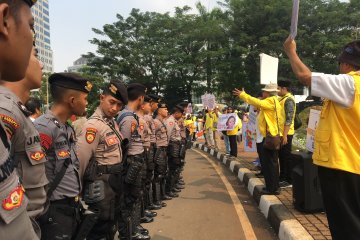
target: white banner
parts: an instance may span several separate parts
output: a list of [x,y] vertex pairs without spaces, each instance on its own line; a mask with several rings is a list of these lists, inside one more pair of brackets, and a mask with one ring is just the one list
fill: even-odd
[[230,114],[223,114],[219,115],[218,119],[217,130],[220,131],[234,130],[234,128],[237,124],[239,120],[236,113],[232,113]]
[[321,111],[313,109],[311,109],[310,112],[309,121],[307,131],[306,148],[308,151],[313,152],[314,150],[314,139],[317,126],[319,122],[320,118]]
[[253,106],[250,106],[249,113],[248,121],[247,123],[243,122],[243,128],[242,126],[243,131],[243,135],[244,151],[247,152],[255,152],[257,151],[256,146],[256,140],[257,136],[256,129],[256,119],[257,115],[255,111]]
[[278,69],[279,59],[268,55],[263,53],[261,53],[260,56],[260,83],[265,85],[271,83],[277,83],[278,73]]

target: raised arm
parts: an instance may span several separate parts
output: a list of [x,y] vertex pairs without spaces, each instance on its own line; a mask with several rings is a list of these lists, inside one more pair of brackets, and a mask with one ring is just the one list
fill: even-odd
[[283,46],[284,46],[284,50],[289,59],[293,72],[301,83],[307,86],[311,86],[311,76],[312,74],[310,70],[301,60],[298,55],[296,51],[296,42],[289,37],[288,37],[284,43]]

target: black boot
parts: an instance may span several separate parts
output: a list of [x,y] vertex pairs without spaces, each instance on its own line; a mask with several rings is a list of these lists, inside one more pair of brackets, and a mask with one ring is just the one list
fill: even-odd
[[149,211],[150,210],[158,210],[162,208],[161,203],[157,204],[154,203],[148,206]]
[[172,197],[170,195],[166,194],[164,194],[164,197],[163,195],[162,200],[166,201],[167,200],[172,200]]
[[157,213],[152,211],[150,211],[146,209],[144,212],[145,212],[145,216],[150,217],[156,217],[157,215]]
[[177,193],[181,192],[181,190],[175,187],[174,188],[173,187],[171,191],[175,193]]
[[145,216],[141,218],[140,221],[142,223],[149,223],[154,221],[155,220],[151,217],[149,217]]
[[137,232],[139,232],[144,235],[149,235],[149,231],[140,225],[139,225],[135,228],[137,228]]
[[168,195],[169,196],[172,198],[175,198],[180,196],[178,194],[173,192],[169,192]]

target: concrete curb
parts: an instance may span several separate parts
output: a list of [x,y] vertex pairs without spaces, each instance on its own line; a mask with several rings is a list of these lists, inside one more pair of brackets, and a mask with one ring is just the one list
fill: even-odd
[[261,195],[260,192],[264,186],[260,179],[255,176],[250,169],[242,167],[240,162],[235,161],[231,161],[225,154],[206,147],[202,144],[194,143],[193,147],[197,148],[215,157],[219,161],[229,168],[229,169],[247,189],[257,203],[261,211],[277,233],[280,240],[313,240],[313,238],[295,218],[276,196],[272,195]]

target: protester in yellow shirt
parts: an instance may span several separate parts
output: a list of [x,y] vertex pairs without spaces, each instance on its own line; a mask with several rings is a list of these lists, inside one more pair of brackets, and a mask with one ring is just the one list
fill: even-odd
[[[234,117],[229,117],[227,126],[233,126],[233,124],[232,122],[236,123],[236,124],[232,130],[228,130],[226,133],[227,137],[228,135],[230,146],[230,156],[233,157],[237,157],[237,142],[236,138],[239,131],[242,127],[242,123],[236,114],[236,119],[232,118]],[[229,113],[232,113],[232,108],[228,108],[231,110],[227,112]]]
[[213,135],[213,127],[214,121],[212,111],[210,108],[206,114],[205,126],[206,136],[207,143],[209,148],[214,148],[215,146]]
[[[268,133],[272,136],[282,135],[284,123],[282,115],[282,109],[277,96],[278,90],[277,84],[269,84],[264,88],[262,89],[263,93],[263,100],[253,97],[245,93],[245,91],[236,89],[233,92],[234,95],[239,96],[243,100],[251,105],[261,109],[260,113],[258,117],[259,123],[259,127],[260,131],[263,136],[267,136]],[[264,166],[262,166],[265,182],[266,187],[262,190],[262,194],[273,194],[277,195],[280,194],[279,181],[279,173],[278,154],[278,150],[268,149],[264,147],[263,150]]]
[[213,111],[212,113],[213,123],[213,129],[212,127],[213,133],[214,145],[215,149],[218,149],[217,138],[218,138],[217,127],[218,120],[219,114],[219,109],[217,105],[216,107]]

